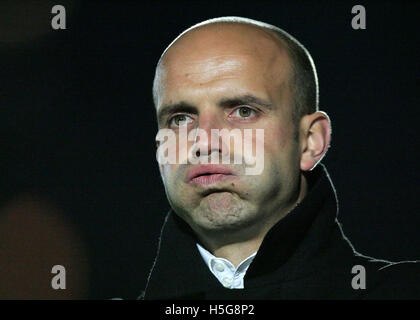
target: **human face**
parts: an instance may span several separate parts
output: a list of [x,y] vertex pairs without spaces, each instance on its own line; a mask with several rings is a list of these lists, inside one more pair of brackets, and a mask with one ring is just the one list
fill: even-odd
[[[227,172],[214,178],[204,178],[196,183],[188,179],[198,165],[188,164],[171,164],[159,165],[167,197],[174,211],[197,231],[238,231],[268,228],[296,203],[299,192],[299,168],[300,154],[298,145],[294,137],[295,128],[292,121],[292,102],[290,86],[291,62],[286,49],[269,33],[252,27],[223,25],[206,27],[191,31],[178,40],[166,53],[155,78],[156,104],[159,127],[172,129],[179,136],[181,125],[189,131],[199,127],[211,136],[211,129],[264,129],[264,169],[260,175],[246,175],[244,165],[222,165]],[[227,148],[222,142],[216,148],[209,140],[205,146],[208,156],[214,153],[235,153],[234,147]],[[177,143],[177,155],[183,151]],[[256,139],[255,134],[252,143],[255,149]],[[191,148],[192,141],[185,148]]]

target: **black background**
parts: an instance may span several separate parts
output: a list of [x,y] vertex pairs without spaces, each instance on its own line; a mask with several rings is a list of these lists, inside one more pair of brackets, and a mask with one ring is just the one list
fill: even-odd
[[[19,2],[11,1],[0,4],[0,61],[1,69],[0,92],[0,167],[1,205],[17,195],[27,192],[39,195],[54,202],[80,229],[89,252],[89,292],[86,298],[136,297],[142,288],[154,256],[160,225],[169,206],[166,199],[156,163],[154,138],[157,131],[151,93],[154,68],[162,51],[184,29],[207,18],[230,15],[244,16],[273,24],[289,32],[305,45],[314,58],[320,82],[320,107],[331,116],[333,131],[332,146],[324,160],[336,187],[340,202],[340,219],[347,235],[359,251],[367,255],[394,260],[420,259],[418,180],[418,156],[419,86],[418,37],[419,2],[293,1],[195,1],[173,2],[101,1],[61,1]],[[67,9],[67,30],[51,29],[51,6],[62,3]],[[367,15],[367,30],[353,30],[351,26],[351,7],[357,4],[365,5]]]

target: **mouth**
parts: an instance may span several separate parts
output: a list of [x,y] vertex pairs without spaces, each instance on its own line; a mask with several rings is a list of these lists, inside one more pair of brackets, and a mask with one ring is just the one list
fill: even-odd
[[219,182],[231,179],[237,176],[228,168],[224,166],[218,165],[198,165],[191,168],[187,173],[187,182],[192,185],[208,186],[209,185],[215,184]]

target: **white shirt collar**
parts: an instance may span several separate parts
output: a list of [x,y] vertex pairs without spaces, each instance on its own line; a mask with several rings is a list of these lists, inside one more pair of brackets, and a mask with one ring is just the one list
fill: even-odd
[[197,243],[197,247],[203,259],[210,270],[213,274],[219,281],[224,287],[232,289],[244,289],[244,277],[257,252],[254,253],[245,259],[235,268],[231,262],[226,259],[216,257],[207,250]]

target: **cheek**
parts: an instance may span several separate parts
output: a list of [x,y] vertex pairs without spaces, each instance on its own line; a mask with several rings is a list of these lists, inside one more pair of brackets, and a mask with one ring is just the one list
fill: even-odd
[[165,185],[167,185],[173,183],[174,180],[176,180],[175,174],[177,171],[176,169],[177,165],[171,164],[167,164],[163,165],[160,165],[161,171],[162,179]]
[[266,129],[265,128],[264,134],[265,138],[264,139],[264,144],[265,154],[270,158],[274,158],[281,157],[287,152],[287,148],[289,144],[291,138],[289,130],[285,129],[281,124],[274,124]]
[[269,127],[265,130],[264,151],[265,156],[265,160],[268,166],[270,165],[278,168],[281,167],[286,169],[290,169],[295,167],[294,162],[298,163],[296,151],[296,143],[294,139],[294,132],[292,126],[287,126],[278,124],[275,126]]

